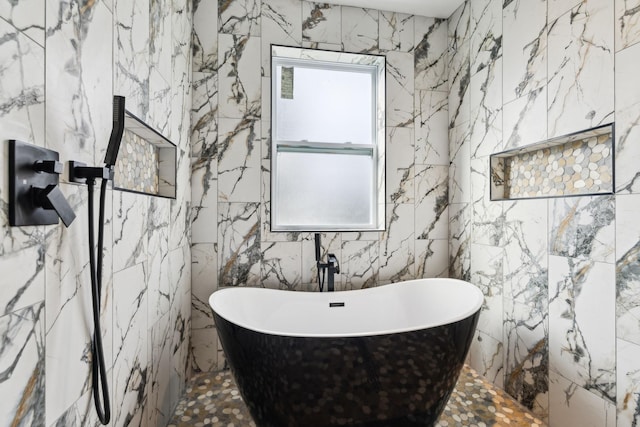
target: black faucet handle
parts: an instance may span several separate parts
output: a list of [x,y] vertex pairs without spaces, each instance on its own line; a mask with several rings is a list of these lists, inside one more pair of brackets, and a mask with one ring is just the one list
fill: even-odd
[[42,172],[52,174],[56,174],[60,175],[63,171],[63,166],[62,162],[55,160],[39,160],[34,163],[33,167],[35,171]]
[[58,215],[66,227],[68,228],[75,219],[75,213],[69,204],[57,185],[52,184],[43,189],[35,187],[31,187],[34,192],[34,203],[38,206],[48,210],[54,210]]
[[327,255],[327,259],[329,266],[330,266],[334,269],[335,273],[340,273],[339,263],[335,254],[330,253]]

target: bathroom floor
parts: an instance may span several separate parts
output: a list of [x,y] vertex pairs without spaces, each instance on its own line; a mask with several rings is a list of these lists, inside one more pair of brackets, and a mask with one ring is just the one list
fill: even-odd
[[[492,426],[541,427],[546,425],[528,412],[503,391],[495,387],[466,365],[461,374],[455,389],[436,427],[488,427]],[[236,387],[230,371],[197,374],[188,384],[186,394],[180,401],[169,427],[213,426],[218,427],[256,427]]]

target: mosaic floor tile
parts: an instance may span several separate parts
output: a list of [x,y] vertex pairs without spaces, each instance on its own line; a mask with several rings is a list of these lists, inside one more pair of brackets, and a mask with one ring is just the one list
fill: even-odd
[[[485,427],[502,426],[525,427],[545,427],[544,423],[533,416],[504,392],[494,386],[469,367],[465,366],[460,376],[455,389],[436,427]],[[188,385],[185,396],[180,400],[173,417],[168,427],[199,427],[203,426],[224,427],[256,427],[238,391],[230,371],[222,371],[213,373],[202,373],[195,376]]]

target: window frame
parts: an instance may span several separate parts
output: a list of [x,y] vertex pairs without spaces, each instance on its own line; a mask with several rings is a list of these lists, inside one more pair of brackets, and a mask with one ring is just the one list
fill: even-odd
[[[386,58],[382,55],[361,54],[282,46],[271,44],[271,116],[270,139],[271,172],[270,187],[270,230],[274,232],[357,231],[384,231],[386,224],[385,186],[386,116],[385,102],[386,82]],[[371,75],[371,143],[364,144],[301,140],[295,141],[277,139],[278,98],[276,93],[278,68],[287,66],[366,73]],[[368,155],[372,162],[371,203],[369,210],[370,221],[366,223],[350,223],[346,221],[339,224],[282,224],[278,222],[277,205],[280,200],[278,192],[278,167],[277,160],[279,152],[301,152],[310,154],[317,153],[334,153],[346,155]]]

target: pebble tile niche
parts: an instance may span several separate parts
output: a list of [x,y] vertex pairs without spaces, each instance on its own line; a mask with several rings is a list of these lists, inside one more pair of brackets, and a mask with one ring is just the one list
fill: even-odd
[[491,179],[491,200],[502,200],[604,194],[612,194],[614,190],[614,172],[613,123],[519,148],[490,155]]
[[176,148],[174,144],[133,115],[127,111],[125,115],[125,130],[115,167],[114,188],[120,190],[170,198],[176,199]]

